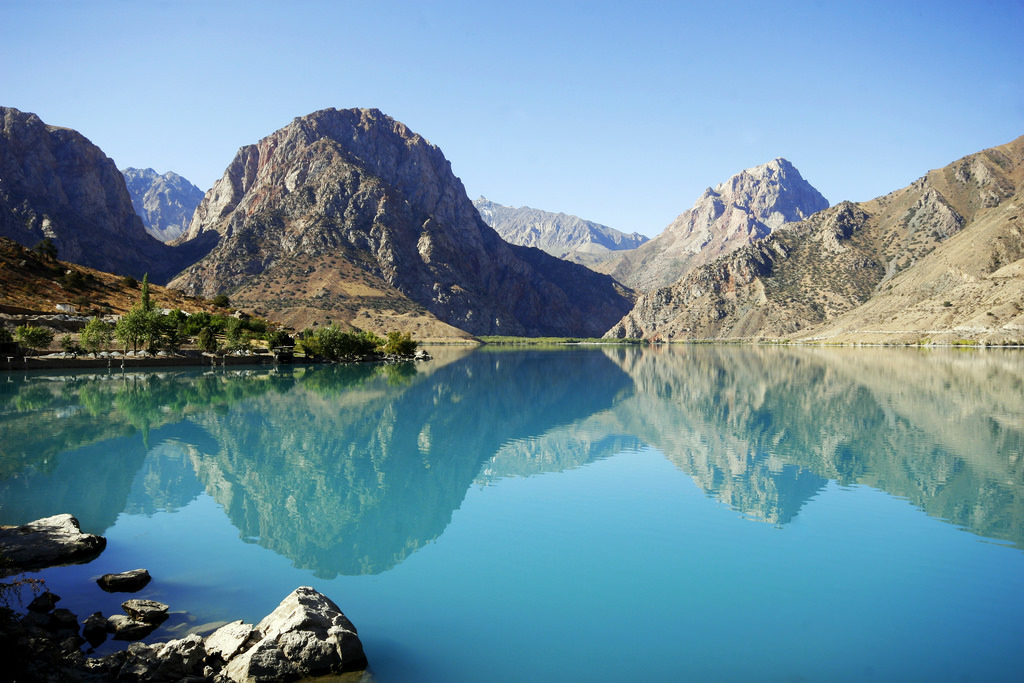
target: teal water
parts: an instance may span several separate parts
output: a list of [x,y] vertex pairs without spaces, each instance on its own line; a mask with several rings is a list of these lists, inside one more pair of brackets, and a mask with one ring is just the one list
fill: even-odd
[[105,595],[92,581],[102,573],[147,566],[155,580],[139,595],[170,603],[173,617],[147,640],[165,640],[235,619],[259,620],[297,585],[312,585],[335,600],[358,627],[375,676],[379,681],[866,680],[1020,680],[1024,666],[1024,356],[1016,351],[950,352],[697,346],[521,351],[439,349],[430,363],[401,366],[333,366],[149,373],[0,375],[0,523],[15,524],[64,511],[77,515],[84,529],[108,537],[107,550],[91,564],[49,569],[40,575],[77,615],[118,612],[123,595]]

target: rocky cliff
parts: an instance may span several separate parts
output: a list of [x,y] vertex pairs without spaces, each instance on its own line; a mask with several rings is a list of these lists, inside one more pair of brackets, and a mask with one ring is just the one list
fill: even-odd
[[105,271],[141,277],[148,272],[152,281],[162,282],[182,267],[176,253],[148,235],[134,210],[123,178],[113,161],[82,135],[74,130],[47,125],[36,115],[0,106],[0,234],[31,248],[47,237],[55,244],[61,259]]
[[481,219],[440,150],[402,124],[374,109],[325,110],[301,117],[257,143],[244,147],[200,204],[183,242],[211,245],[209,254],[176,277],[173,284],[195,294],[229,293],[236,302],[262,307],[267,314],[301,324],[328,318],[373,329],[397,321],[423,320],[426,312],[447,324],[474,334],[599,335],[631,307],[630,294],[609,277],[554,258],[538,250],[509,245]]
[[1024,231],[1019,218],[1024,178],[1024,139],[972,155],[924,176],[906,188],[858,205],[848,201],[701,267],[671,285],[640,296],[633,311],[610,331],[609,335],[676,338],[788,338],[906,342],[968,338],[998,343],[1024,338],[1024,315],[1018,303],[1024,294]]
[[145,169],[125,168],[122,172],[135,210],[142,220],[147,232],[155,238],[165,243],[173,241],[182,235],[189,226],[194,212],[204,195],[200,189],[178,174],[171,172],[160,174],[150,168]]
[[485,222],[497,231],[500,236],[511,244],[538,248],[556,257],[589,266],[605,261],[618,251],[634,249],[649,240],[638,233],[627,234],[604,225],[563,213],[555,213],[527,207],[508,207],[481,197],[473,202]]
[[797,169],[785,159],[777,158],[765,164],[744,170],[713,188],[708,188],[692,207],[683,213],[654,239],[598,269],[639,290],[647,290],[668,285],[695,268],[767,236],[786,223],[801,220],[829,206],[828,201],[802,177]]

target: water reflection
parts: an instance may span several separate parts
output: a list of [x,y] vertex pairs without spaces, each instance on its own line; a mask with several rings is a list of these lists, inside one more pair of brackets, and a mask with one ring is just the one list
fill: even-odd
[[385,571],[443,532],[469,487],[501,478],[564,470],[650,444],[710,494],[751,518],[779,525],[788,524],[828,481],[874,486],[979,534],[1023,546],[1024,356],[1011,352],[973,354],[700,346],[664,349],[616,348],[562,352],[452,352],[424,365],[299,367],[274,370],[54,376],[10,375],[0,379],[0,523],[16,523],[66,510],[77,514],[86,530],[103,533],[121,513],[146,515],[179,509],[205,492],[222,506],[242,538],[265,546],[324,577]]

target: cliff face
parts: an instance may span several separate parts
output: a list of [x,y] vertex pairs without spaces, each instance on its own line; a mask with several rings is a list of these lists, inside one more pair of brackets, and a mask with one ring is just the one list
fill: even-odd
[[668,285],[695,268],[765,237],[786,223],[800,220],[828,207],[828,201],[802,177],[797,169],[785,159],[777,158],[765,164],[742,171],[714,188],[708,188],[691,209],[684,212],[656,238],[600,269],[637,290],[647,290]]
[[590,266],[601,262],[613,256],[616,251],[635,249],[649,239],[638,233],[627,234],[604,225],[563,213],[556,213],[525,207],[513,207],[505,206],[482,197],[472,202],[485,222],[497,231],[502,238],[512,244],[538,248],[556,257]]
[[472,334],[599,335],[631,307],[629,292],[607,277],[532,249],[509,245],[482,221],[440,150],[399,122],[375,110],[328,110],[299,118],[254,145],[242,148],[223,176],[204,197],[182,242],[213,247],[209,254],[174,278],[173,285],[204,296],[227,291],[239,304],[256,304],[277,318],[321,316],[374,328],[373,320],[431,316]]
[[933,171],[902,190],[860,204],[845,202],[697,269],[669,286],[646,293],[627,316],[608,333],[612,336],[711,338],[802,338],[873,341],[915,342],[924,338],[948,341],[963,337],[1000,342],[1024,338],[1024,316],[1018,304],[1024,294],[1024,230],[1019,219],[1024,179],[1024,137],[1011,143],[968,156],[942,169]]
[[49,237],[56,246],[61,259],[105,271],[141,277],[148,272],[152,281],[161,282],[181,267],[173,251],[148,235],[133,208],[123,177],[110,158],[77,131],[44,124],[36,115],[0,106],[0,234],[30,247]]
[[164,243],[170,242],[181,236],[189,226],[194,212],[204,195],[200,189],[181,176],[172,172],[158,174],[151,168],[143,169],[127,168],[122,170],[131,200],[136,212],[142,220],[146,230],[150,235]]

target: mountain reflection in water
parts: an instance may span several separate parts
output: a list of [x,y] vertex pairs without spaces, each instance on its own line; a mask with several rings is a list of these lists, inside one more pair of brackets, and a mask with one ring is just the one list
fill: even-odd
[[86,530],[102,534],[121,515],[177,510],[204,493],[220,504],[241,535],[324,577],[383,572],[443,533],[470,487],[498,479],[569,469],[628,450],[653,446],[704,490],[750,518],[784,526],[830,481],[871,486],[905,499],[936,517],[1023,549],[1024,354],[1010,351],[977,352],[691,346],[654,349],[631,347],[545,351],[437,350],[437,359],[426,364],[337,366],[100,375],[5,375],[0,382],[0,522],[8,525],[64,511],[75,513]]

